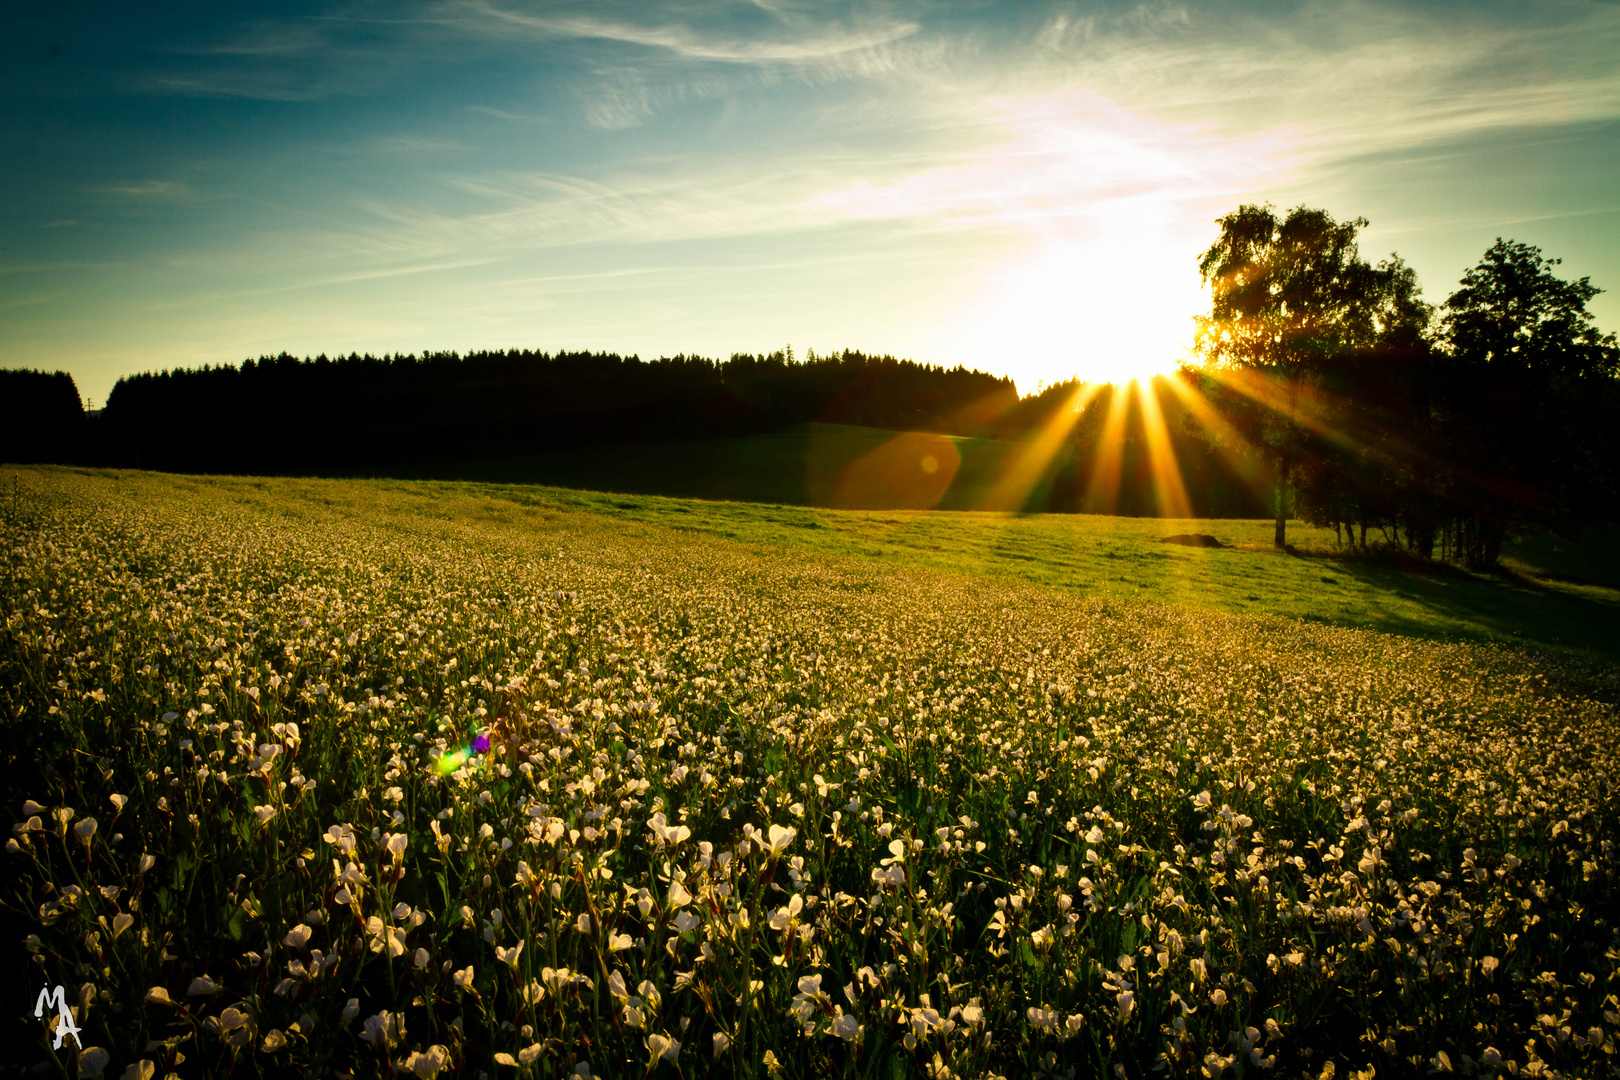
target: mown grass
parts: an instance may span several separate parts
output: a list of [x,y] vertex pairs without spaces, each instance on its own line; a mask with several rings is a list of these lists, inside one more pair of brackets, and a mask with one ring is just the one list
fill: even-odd
[[[713,507],[695,524],[702,506],[477,486],[178,477],[28,468],[8,519],[0,664],[0,799],[14,822],[0,891],[9,955],[31,967],[26,983],[64,984],[91,1049],[57,1051],[19,998],[10,1046],[63,1075],[387,1075],[799,1077],[1385,1075],[1610,1075],[1620,1018],[1618,735],[1614,669],[1534,648],[1439,642],[1050,585],[862,553],[910,518],[854,514],[826,547],[764,539],[808,521],[772,507]],[[1014,541],[980,524],[993,551]]]

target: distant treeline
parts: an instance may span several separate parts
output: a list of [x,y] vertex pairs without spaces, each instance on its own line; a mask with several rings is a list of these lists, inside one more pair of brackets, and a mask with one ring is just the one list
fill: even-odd
[[[786,349],[765,355],[737,354],[724,361],[684,355],[649,361],[607,353],[480,352],[298,358],[285,354],[229,365],[138,374],[121,378],[100,415],[85,421],[70,375],[0,370],[4,416],[20,420],[1,460],[66,462],[201,473],[300,474],[375,472],[598,444],[747,435],[813,421],[1014,440],[1061,426],[1063,434],[1031,483],[1028,511],[1093,511],[1149,516],[1173,511],[1156,481],[1140,399],[1128,394],[1115,410],[1113,387],[1093,388],[1075,416],[1079,384],[1067,381],[1021,399],[1012,380],[958,367],[950,369],[853,351],[797,358]],[[1161,392],[1159,434],[1179,464],[1191,512],[1203,517],[1263,515],[1267,497],[1252,478],[1260,459],[1214,444],[1175,398]]]
[[70,374],[60,371],[50,373],[34,370],[0,369],[0,461],[24,463],[81,461],[86,455],[84,424],[85,416],[76,385]]
[[232,365],[127,376],[116,383],[99,424],[103,438],[95,456],[106,464],[192,472],[301,473],[526,453],[591,443],[729,436],[768,431],[798,422],[824,420],[878,427],[934,430],[997,399],[1017,401],[1011,380],[961,368],[948,369],[851,351],[796,360],[788,349],[766,355],[736,354],[726,361],[683,355],[649,361],[607,353],[510,351],[298,358],[285,354]]

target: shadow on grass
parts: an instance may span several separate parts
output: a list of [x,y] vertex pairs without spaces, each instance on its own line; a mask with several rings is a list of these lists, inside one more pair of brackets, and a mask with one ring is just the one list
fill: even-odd
[[[1401,552],[1377,551],[1369,554],[1313,550],[1291,552],[1295,557],[1312,562],[1370,588],[1406,601],[1433,615],[1482,627],[1486,638],[1513,643],[1538,644],[1585,653],[1609,662],[1620,661],[1620,591],[1604,586],[1584,586],[1531,576],[1509,567],[1480,573],[1449,564],[1422,560]],[[1376,629],[1413,636],[1436,637],[1434,624],[1391,610],[1373,614],[1370,623]]]

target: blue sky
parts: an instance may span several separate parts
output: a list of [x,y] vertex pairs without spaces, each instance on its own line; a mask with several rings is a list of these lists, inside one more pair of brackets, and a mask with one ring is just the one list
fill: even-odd
[[[608,349],[643,355],[856,347],[1014,375],[1022,390],[1069,376],[1110,377],[1174,365],[1202,302],[1194,265],[1220,214],[1248,201],[1318,205],[1341,217],[1367,216],[1363,254],[1402,253],[1438,302],[1498,234],[1540,245],[1569,275],[1620,291],[1620,5],[1602,2],[1396,5],[1369,3],[526,3],[521,0],[403,0],[262,7],[157,4],[9,6],[0,55],[0,365],[67,369],[97,403],[124,372],[296,353],[511,347]],[[1604,329],[1620,327],[1620,303],[1611,291],[1592,305]]]

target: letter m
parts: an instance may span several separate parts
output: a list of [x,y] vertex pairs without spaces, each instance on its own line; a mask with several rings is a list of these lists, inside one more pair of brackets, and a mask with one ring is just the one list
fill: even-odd
[[66,1035],[72,1035],[76,1044],[82,1049],[82,1045],[72,1012],[66,1000],[64,987],[59,985],[53,989],[42,989],[37,999],[34,1014],[36,1018],[43,1017],[48,1009],[54,1006],[59,1014],[59,1021],[56,1027],[53,1049],[60,1049]]

